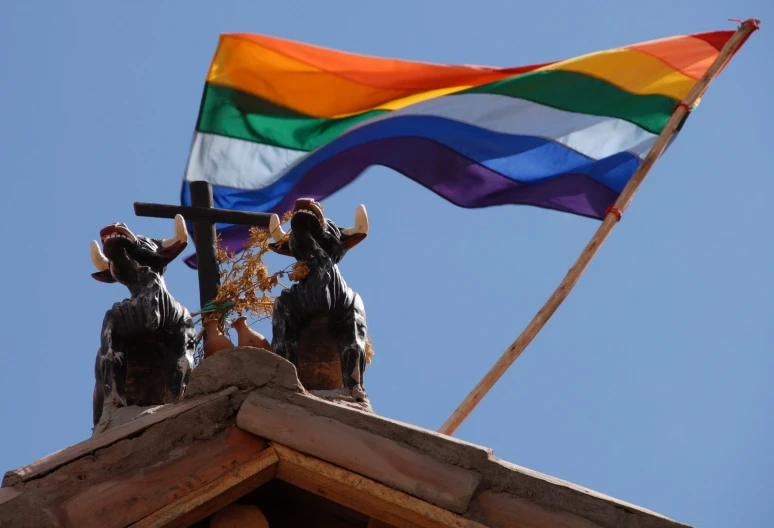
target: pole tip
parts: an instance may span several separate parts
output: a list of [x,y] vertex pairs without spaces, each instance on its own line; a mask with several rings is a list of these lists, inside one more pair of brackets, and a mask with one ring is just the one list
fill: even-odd
[[742,26],[747,25],[752,27],[754,31],[760,29],[760,19],[752,18],[745,20],[730,18],[729,21],[738,23]]
[[752,26],[754,30],[759,30],[760,26],[761,20],[756,18],[751,18],[747,20],[746,19],[745,24],[748,24]]

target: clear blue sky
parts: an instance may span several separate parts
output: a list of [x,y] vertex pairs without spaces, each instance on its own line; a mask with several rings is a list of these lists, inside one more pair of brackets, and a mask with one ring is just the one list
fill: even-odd
[[[774,346],[771,219],[772,69],[774,5],[770,0],[592,1],[315,1],[123,2],[6,0],[0,8],[0,134],[2,323],[0,392],[0,472],[18,467],[90,436],[94,362],[103,312],[127,294],[123,287],[94,282],[87,247],[106,223],[122,220],[138,233],[164,237],[172,222],[134,217],[133,201],[176,203],[205,75],[220,32],[265,33],[360,53],[436,62],[513,66],[548,61],[661,37],[736,27],[726,19],[760,17],[764,24],[713,85],[674,146],[654,168],[623,220],[564,305],[458,432],[460,438],[492,448],[499,457],[703,527],[770,527],[774,504],[771,500]],[[342,224],[351,221],[357,203],[367,204],[372,234],[342,262],[344,277],[363,297],[377,354],[365,377],[377,413],[436,430],[540,308],[599,224],[593,220],[527,207],[509,206],[480,210],[459,209],[388,169],[375,168],[325,202],[326,214]],[[198,304],[196,274],[178,261],[166,273],[170,292],[192,309]]]

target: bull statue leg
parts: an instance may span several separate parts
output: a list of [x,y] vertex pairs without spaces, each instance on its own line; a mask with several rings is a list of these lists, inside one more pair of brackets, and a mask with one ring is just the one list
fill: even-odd
[[365,342],[367,333],[366,315],[363,302],[359,295],[355,292],[353,304],[342,319],[336,322],[336,333],[341,354],[341,364],[344,386],[350,393],[355,400],[360,401],[365,400],[364,377],[366,362]]
[[162,347],[165,389],[164,402],[169,403],[177,401],[182,395],[189,380],[193,362],[193,356],[195,352],[195,331],[193,322],[189,316],[180,321],[179,328],[174,329],[169,343]]
[[124,351],[125,347],[117,331],[115,323],[115,316],[112,309],[105,314],[101,336],[101,345],[97,355],[95,370],[96,379],[93,406],[93,420],[95,425],[99,422],[105,402],[118,406],[126,405],[125,396],[125,386],[127,370]]
[[99,421],[102,414],[105,397],[105,392],[109,393],[112,382],[112,365],[105,361],[102,352],[101,346],[97,352],[94,371],[95,375],[95,384],[93,394],[93,424],[96,425]]
[[274,352],[297,366],[299,357],[298,350],[301,332],[301,326],[297,322],[293,320],[289,306],[294,289],[283,291],[275,300],[273,311],[272,328],[272,340],[271,345]]

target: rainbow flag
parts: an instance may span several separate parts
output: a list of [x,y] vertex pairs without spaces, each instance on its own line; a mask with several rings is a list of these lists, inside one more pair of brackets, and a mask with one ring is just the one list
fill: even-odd
[[[677,106],[710,66],[734,31],[720,31],[657,40],[550,63],[510,68],[435,64],[362,56],[262,35],[222,34],[207,77],[182,191],[182,205],[190,205],[188,182],[202,180],[212,183],[215,207],[281,214],[291,209],[298,196],[321,200],[350,183],[370,165],[388,166],[458,206],[474,208],[508,204],[530,205],[601,219],[637,168]],[[247,238],[247,226],[218,225],[222,240],[234,250]]]

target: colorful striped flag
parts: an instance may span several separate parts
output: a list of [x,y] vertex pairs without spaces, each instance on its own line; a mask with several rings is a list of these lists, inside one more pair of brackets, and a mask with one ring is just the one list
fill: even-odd
[[[657,138],[676,107],[710,66],[734,31],[720,31],[658,40],[545,64],[510,68],[433,64],[362,56],[261,35],[222,34],[207,78],[182,192],[182,205],[190,205],[188,182],[203,180],[212,183],[215,207],[281,214],[291,209],[298,196],[322,200],[351,182],[369,166],[382,165],[396,170],[456,205],[473,208],[507,204],[525,204],[602,219]],[[238,249],[247,236],[247,227],[218,225],[222,240],[232,249]]]

